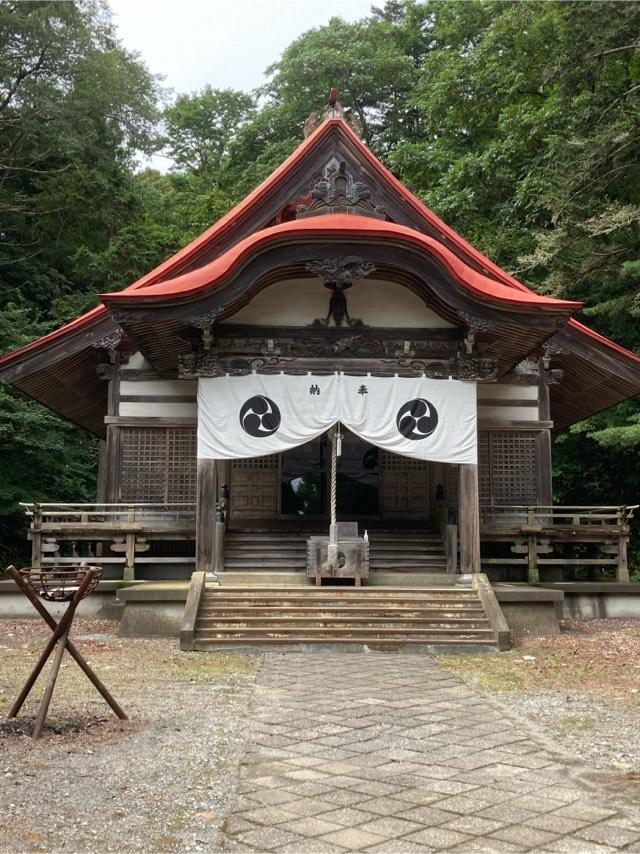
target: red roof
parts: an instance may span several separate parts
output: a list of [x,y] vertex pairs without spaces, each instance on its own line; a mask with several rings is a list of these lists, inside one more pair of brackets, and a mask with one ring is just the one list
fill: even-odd
[[[170,277],[168,284],[174,283],[208,270],[204,275],[211,275],[211,269],[220,259],[190,273],[179,275],[180,271],[204,252],[210,254],[217,244],[228,237],[245,222],[253,207],[275,190],[278,184],[300,166],[312,153],[315,148],[332,134],[341,135],[384,183],[395,191],[419,216],[442,236],[443,243],[411,229],[405,229],[416,239],[420,236],[423,247],[439,257],[461,281],[460,269],[464,268],[466,286],[490,298],[534,305],[572,306],[577,308],[580,304],[554,300],[536,294],[473,247],[438,217],[403,185],[373,154],[341,118],[330,118],[325,121],[258,187],[211,227],[188,245],[118,294],[109,296],[109,301],[118,299],[134,290],[147,290]],[[108,312],[105,306],[99,306],[62,327],[25,346],[0,358],[0,366],[5,365],[21,355],[48,345],[62,337],[92,323]],[[571,318],[568,322],[570,327],[609,348],[640,363],[640,356],[618,345]],[[232,264],[232,254],[264,233],[274,234],[273,229],[265,229],[244,240],[224,254],[225,264]],[[448,249],[448,245],[452,246],[461,254],[485,269],[486,276],[476,272]],[[304,220],[294,223],[298,228]],[[370,231],[375,227],[367,223]],[[518,292],[524,296],[514,296]]]
[[196,295],[220,284],[234,272],[246,259],[267,246],[279,242],[318,237],[378,239],[391,239],[420,248],[439,259],[455,278],[474,294],[499,303],[563,310],[577,310],[583,303],[561,300],[538,294],[523,286],[518,288],[498,282],[478,272],[467,265],[447,247],[430,237],[408,227],[364,216],[342,213],[330,214],[291,221],[267,228],[250,235],[210,263],[175,278],[140,288],[100,295],[110,305],[124,300],[140,302]]

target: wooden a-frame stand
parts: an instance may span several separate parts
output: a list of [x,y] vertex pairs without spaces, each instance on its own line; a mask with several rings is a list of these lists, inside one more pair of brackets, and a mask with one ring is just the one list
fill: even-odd
[[71,600],[66,611],[58,623],[54,619],[44,606],[31,586],[14,566],[9,566],[6,571],[29,600],[53,632],[51,637],[18,697],[9,711],[8,719],[16,717],[51,654],[55,652],[44,695],[41,701],[32,738],[37,740],[43,731],[48,710],[64,653],[66,649],[108,704],[119,719],[126,720],[127,716],[123,710],[74,645],[69,639],[69,634],[76,609],[84,596],[92,580],[90,572],[85,574]]

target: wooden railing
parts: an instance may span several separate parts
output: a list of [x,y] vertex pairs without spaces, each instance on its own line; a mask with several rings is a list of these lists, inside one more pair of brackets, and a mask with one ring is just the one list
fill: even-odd
[[94,525],[113,525],[121,527],[123,523],[150,524],[155,526],[159,524],[173,525],[191,522],[195,525],[195,503],[177,503],[173,504],[143,503],[96,504],[84,503],[80,504],[56,503],[32,503],[20,502],[26,514],[41,525],[63,526]]
[[574,528],[593,527],[615,529],[627,528],[636,510],[640,505],[621,505],[613,506],[591,505],[548,505],[505,505],[493,506],[483,505],[480,509],[482,527],[508,527],[512,528],[533,527],[547,528],[556,526]]
[[146,556],[153,541],[177,540],[186,543],[195,539],[195,503],[158,504],[154,503],[124,503],[116,504],[94,503],[33,503],[21,502],[30,521],[29,537],[32,542],[32,565],[36,567],[49,564],[77,564],[85,560],[99,561],[101,565],[123,566],[122,578],[134,579],[136,564],[194,564],[194,555],[184,554]]
[[481,555],[482,568],[488,570],[492,567],[525,567],[528,581],[535,583],[540,580],[540,569],[544,567],[567,568],[600,568],[615,567],[615,580],[629,582],[628,557],[629,525],[639,505],[604,506],[600,505],[559,505],[547,506],[525,505],[481,506],[481,538],[485,553],[491,543],[509,543],[512,557]]

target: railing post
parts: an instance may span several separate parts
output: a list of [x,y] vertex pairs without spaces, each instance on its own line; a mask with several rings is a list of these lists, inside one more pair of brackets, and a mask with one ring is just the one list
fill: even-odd
[[537,559],[537,538],[536,533],[532,530],[536,524],[536,508],[530,505],[527,509],[527,558],[528,562],[527,571],[527,579],[529,583],[534,584],[539,583],[539,573]]
[[42,560],[42,510],[41,505],[36,503],[34,506],[32,528],[32,556],[31,563],[33,568],[40,568]]
[[630,579],[628,564],[628,535],[625,534],[618,537],[618,561],[616,575],[616,581],[621,582],[628,583]]
[[217,520],[215,524],[215,537],[214,560],[214,572],[217,573],[224,570],[225,538],[225,522]]
[[[125,541],[125,564],[123,574],[123,580],[127,581],[131,581],[135,579],[135,563],[136,537],[136,533],[127,533]],[[132,505],[127,507],[127,522],[132,524],[135,520],[135,509]]]
[[457,542],[458,538],[457,534],[458,532],[457,525],[453,524],[447,524],[445,534],[446,568],[447,574],[453,574],[457,573],[458,567],[458,547]]

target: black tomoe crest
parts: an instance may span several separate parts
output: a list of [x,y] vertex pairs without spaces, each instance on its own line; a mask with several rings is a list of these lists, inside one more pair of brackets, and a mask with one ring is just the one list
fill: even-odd
[[257,438],[266,437],[274,434],[279,428],[281,421],[281,414],[277,405],[270,398],[260,395],[256,395],[247,400],[240,409],[239,418],[242,429],[248,434]]
[[406,438],[412,440],[419,440],[430,436],[436,429],[438,422],[438,414],[433,404],[425,399],[419,398],[407,402],[399,409],[396,422],[399,432]]

